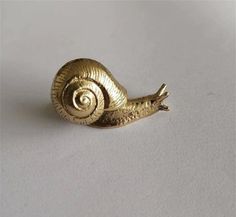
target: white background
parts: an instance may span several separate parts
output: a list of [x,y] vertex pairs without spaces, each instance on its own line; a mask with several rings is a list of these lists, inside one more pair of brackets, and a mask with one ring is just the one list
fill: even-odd
[[[41,2],[1,3],[1,159],[2,217],[233,217],[235,202],[235,163],[234,159],[235,131],[235,3],[229,1],[209,2],[184,1],[178,2],[66,2]],[[166,101],[172,111],[159,113],[122,128],[103,130],[72,124],[61,120],[54,111],[50,103],[50,89],[53,78],[57,71],[65,62],[80,57],[93,58],[101,62],[109,69],[121,84],[127,88],[130,97],[137,97],[155,92],[163,82],[167,83],[171,95]]]

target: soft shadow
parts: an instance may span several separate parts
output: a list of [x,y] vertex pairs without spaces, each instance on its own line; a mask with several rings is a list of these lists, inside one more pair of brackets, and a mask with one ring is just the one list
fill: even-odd
[[33,101],[29,102],[29,100],[22,111],[21,109],[21,115],[26,118],[24,119],[29,123],[39,126],[39,127],[47,125],[49,127],[51,126],[59,128],[64,127],[68,125],[74,125],[67,121],[66,121],[58,115],[53,106],[50,102],[45,102],[41,103]]
[[47,103],[40,109],[42,110],[37,110],[37,108],[34,110],[32,110],[36,112],[34,113],[38,113],[39,116],[41,116],[41,118],[46,119],[48,121],[53,121],[51,122],[61,125],[59,124],[64,124],[67,122],[61,118],[56,112],[51,103]]

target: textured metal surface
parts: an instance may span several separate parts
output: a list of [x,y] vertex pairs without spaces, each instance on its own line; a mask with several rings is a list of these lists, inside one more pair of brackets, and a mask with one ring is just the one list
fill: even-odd
[[160,110],[168,111],[168,107],[161,102],[168,96],[168,92],[165,91],[166,86],[164,83],[155,94],[135,99],[128,99],[127,93],[126,89],[119,84],[108,70],[100,63],[94,60],[88,59],[76,59],[65,64],[57,73],[52,85],[51,94],[52,102],[57,111],[63,118],[76,123],[88,125],[96,127],[120,127],[139,119],[150,115]]

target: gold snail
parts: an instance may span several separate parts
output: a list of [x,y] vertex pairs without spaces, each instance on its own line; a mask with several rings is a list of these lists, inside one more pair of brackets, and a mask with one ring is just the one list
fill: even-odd
[[109,71],[100,63],[91,59],[76,59],[65,64],[58,72],[52,84],[51,94],[52,102],[57,111],[63,118],[76,123],[97,127],[120,127],[139,119],[150,115],[160,110],[168,111],[168,107],[161,102],[168,96],[168,92],[165,91],[167,85],[163,84],[155,94],[135,99],[128,99],[127,92],[125,88],[118,83]]

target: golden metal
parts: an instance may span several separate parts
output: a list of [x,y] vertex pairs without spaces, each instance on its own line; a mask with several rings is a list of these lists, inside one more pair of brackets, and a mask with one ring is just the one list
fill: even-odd
[[128,99],[127,93],[126,89],[119,84],[108,70],[100,63],[94,60],[88,59],[76,59],[67,63],[58,71],[52,84],[51,95],[52,102],[60,116],[70,121],[81,124],[97,127],[120,127],[144,117],[148,116],[160,110],[169,111],[168,106],[161,104],[163,100],[168,97],[168,92],[165,91],[166,87],[164,83],[156,93],[144,97],[133,99]]

